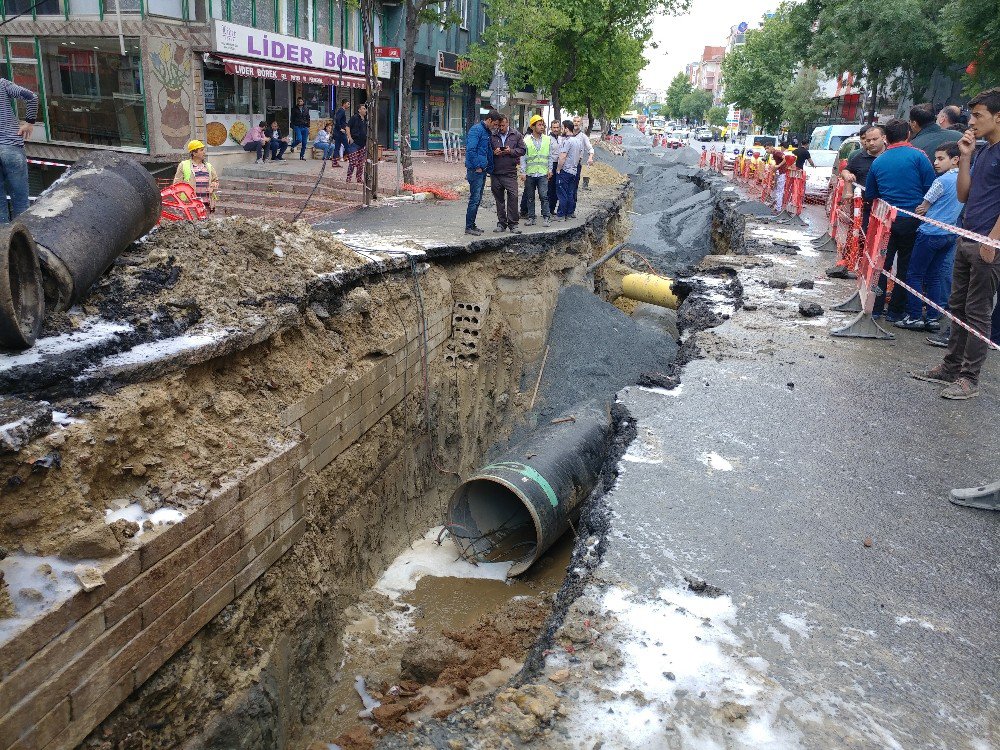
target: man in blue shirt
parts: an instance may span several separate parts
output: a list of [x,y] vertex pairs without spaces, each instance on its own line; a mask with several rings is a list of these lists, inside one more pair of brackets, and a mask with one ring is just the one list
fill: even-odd
[[[866,179],[865,198],[873,202],[879,198],[897,208],[914,211],[932,185],[936,175],[930,161],[923,152],[905,142],[909,134],[909,123],[900,119],[893,119],[883,126],[889,146],[872,164]],[[896,261],[896,276],[905,280],[919,222],[917,219],[899,214],[894,220],[886,252],[885,267],[888,271]],[[886,318],[891,323],[903,318],[908,294],[897,285],[894,290]],[[879,317],[883,314],[888,279],[883,273],[878,282],[880,291],[873,308],[873,317]]]
[[490,141],[493,131],[499,124],[501,117],[495,110],[491,110],[483,121],[471,127],[467,137],[465,163],[467,171],[467,179],[470,189],[470,194],[467,210],[465,234],[475,236],[482,235],[483,231],[474,224],[482,198],[486,177],[493,169],[493,152]]
[[[957,195],[965,204],[962,228],[1000,242],[1000,86],[985,91],[970,101],[970,127],[958,142],[960,153]],[[992,246],[962,237],[958,241],[949,307],[952,314],[983,335],[990,338],[996,297],[1000,282],[1000,253]],[[979,395],[979,376],[989,348],[986,343],[955,324],[952,328],[945,359],[939,366],[911,374],[917,379],[945,384],[940,396],[954,400],[968,399]],[[977,138],[984,138],[988,144],[973,159]]]
[[[919,291],[940,306],[945,305],[951,288],[951,275],[954,259],[956,237],[951,231],[928,223],[920,223],[906,278],[907,285]],[[957,183],[960,151],[956,141],[949,141],[936,146],[934,168],[939,175],[915,212],[944,224],[955,226],[963,206],[957,195]],[[903,329],[936,331],[940,329],[939,312],[928,306],[926,320],[923,314],[923,302],[915,296],[909,295],[905,317],[894,325]]]

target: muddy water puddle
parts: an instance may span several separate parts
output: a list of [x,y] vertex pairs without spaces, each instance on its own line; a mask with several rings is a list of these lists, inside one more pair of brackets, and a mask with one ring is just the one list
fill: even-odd
[[[572,533],[567,533],[524,575],[505,581],[487,577],[460,577],[464,570],[471,576],[492,575],[459,560],[458,548],[451,539],[445,539],[440,549],[421,553],[421,539],[414,543],[416,554],[411,550],[404,551],[376,587],[384,589],[385,579],[400,568],[399,560],[404,558],[415,567],[443,569],[440,558],[446,554],[449,563],[446,576],[425,570],[410,589],[388,596],[374,589],[367,593],[357,605],[344,613],[353,620],[344,630],[345,656],[321,714],[305,736],[307,747],[310,740],[328,743],[338,740],[345,750],[366,746],[357,739],[372,733],[373,722],[357,717],[364,707],[354,685],[355,676],[364,676],[369,694],[378,699],[383,698],[381,691],[401,683],[400,662],[408,642],[418,634],[436,636],[472,629],[481,619],[502,613],[516,602],[530,598],[533,602],[554,594],[561,588],[571,556],[574,540]],[[509,653],[482,682],[495,689],[518,671],[525,653]],[[426,719],[441,693],[455,691],[426,686],[420,693],[431,698],[429,708],[409,713],[408,720]],[[441,706],[447,708],[448,700],[440,700]],[[438,555],[438,561],[430,560],[429,555]]]

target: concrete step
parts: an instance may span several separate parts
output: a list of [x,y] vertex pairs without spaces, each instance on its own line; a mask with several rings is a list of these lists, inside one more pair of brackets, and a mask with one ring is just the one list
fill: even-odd
[[[224,216],[241,216],[266,219],[280,219],[290,222],[296,219],[299,209],[248,203],[239,203],[232,202],[218,204],[217,215]],[[305,221],[312,223],[352,210],[355,206],[341,203],[339,208],[315,208],[310,205],[299,218]]]
[[[303,198],[311,192],[315,184],[315,177],[311,182],[286,181],[279,177],[258,178],[254,177],[223,177],[220,181],[220,190],[223,194],[238,195],[249,192],[267,194],[273,196],[297,196]],[[315,196],[334,198],[350,203],[360,203],[362,198],[361,184],[330,180],[325,177],[316,187]]]
[[[222,191],[221,204],[235,204],[259,206],[263,208],[274,207],[298,210],[306,203],[309,194],[293,194],[252,191],[226,192]],[[321,195],[317,192],[309,201],[307,208],[321,210],[337,210],[347,207],[355,207],[361,205],[360,196],[358,200],[344,200],[340,198]]]
[[[251,164],[227,167],[222,176],[222,180],[231,179],[264,179],[272,181],[280,181],[284,183],[302,183],[311,184],[315,182],[321,168],[320,162],[316,161],[307,166],[303,166],[300,171],[298,167],[286,171],[279,166]],[[342,161],[342,166],[337,169],[328,164],[323,180],[345,184],[347,165]]]

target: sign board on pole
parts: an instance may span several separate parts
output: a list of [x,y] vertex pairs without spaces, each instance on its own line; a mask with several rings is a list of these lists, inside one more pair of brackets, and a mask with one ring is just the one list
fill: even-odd
[[401,48],[396,47],[376,46],[374,49],[375,57],[394,61],[401,61],[402,57]]
[[471,63],[467,58],[463,58],[454,53],[443,50],[438,50],[435,68],[435,76],[456,79],[460,79],[465,71],[470,67]]

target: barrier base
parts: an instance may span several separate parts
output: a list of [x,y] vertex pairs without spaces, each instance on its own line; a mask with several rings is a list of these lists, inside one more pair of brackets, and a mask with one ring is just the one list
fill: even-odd
[[951,490],[950,497],[952,503],[963,506],[989,510],[1000,510],[1000,481],[977,487]]
[[857,278],[856,274],[845,267],[840,265],[835,265],[826,270],[826,275],[830,278],[853,279]]
[[859,313],[863,311],[863,306],[861,300],[860,292],[856,291],[851,297],[845,301],[831,307],[832,310],[843,312],[848,312]]
[[842,337],[851,337],[886,340],[894,340],[895,336],[881,327],[869,314],[862,312],[846,326],[831,331],[831,336]]
[[815,241],[819,244],[814,244],[814,249],[818,251],[835,251],[837,248],[835,239],[827,233]]

